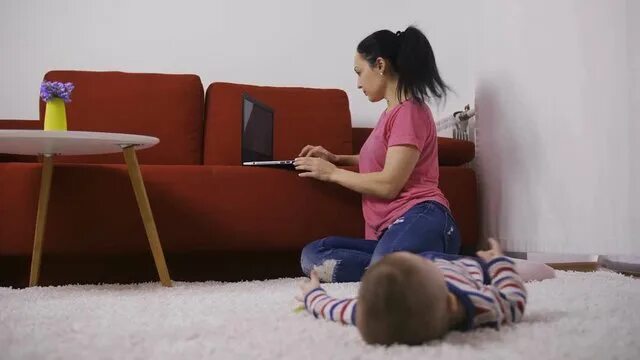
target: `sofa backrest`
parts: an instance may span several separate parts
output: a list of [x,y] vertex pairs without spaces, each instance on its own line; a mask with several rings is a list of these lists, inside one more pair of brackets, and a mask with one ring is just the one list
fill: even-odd
[[274,159],[291,159],[298,155],[303,146],[310,144],[323,146],[334,153],[343,154],[352,154],[351,120],[348,99],[345,91],[334,89],[320,89],[285,87],[268,87],[226,83],[213,83],[207,88],[206,97],[204,151],[204,164],[219,165],[241,165],[241,155],[242,97],[243,93],[274,109]]
[[[154,136],[160,138],[160,143],[154,147],[138,152],[139,163],[146,164],[202,164],[202,157],[204,122],[204,93],[202,84],[198,75],[182,74],[163,74],[83,71],[49,71],[44,78],[49,81],[72,82],[75,86],[71,96],[72,101],[66,105],[68,130],[127,133]],[[64,162],[110,163],[123,163],[122,153],[96,156],[76,156],[59,158]],[[45,103],[40,100],[40,120],[44,117]]]

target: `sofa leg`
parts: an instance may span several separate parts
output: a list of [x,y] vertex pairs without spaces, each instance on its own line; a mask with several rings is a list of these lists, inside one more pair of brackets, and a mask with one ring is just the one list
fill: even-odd
[[40,270],[41,256],[43,241],[45,230],[48,207],[53,169],[53,159],[52,155],[44,155],[43,160],[41,180],[39,195],[34,241],[31,263],[29,286],[36,286],[38,282]]
[[123,149],[125,160],[127,164],[130,179],[132,183],[137,202],[144,225],[154,260],[162,285],[169,287],[172,285],[168,270],[156,227],[141,173],[136,155],[134,146],[130,146]]

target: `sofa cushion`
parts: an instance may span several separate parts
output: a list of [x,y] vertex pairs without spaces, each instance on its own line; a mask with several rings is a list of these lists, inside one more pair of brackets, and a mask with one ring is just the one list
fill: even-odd
[[475,255],[476,247],[479,238],[478,199],[476,174],[473,169],[467,167],[453,166],[440,166],[439,186],[442,191],[449,202],[451,211],[460,231],[461,237],[462,253],[466,255]]
[[[204,250],[228,251],[299,251],[309,242],[330,235],[362,237],[364,232],[360,195],[338,185],[298,177],[295,171],[236,166],[160,165],[142,165],[141,169],[160,239],[166,252],[190,252]],[[101,254],[148,253],[149,247],[125,164],[58,164],[54,168],[43,254]],[[27,255],[31,253],[37,208],[41,166],[37,163],[0,163],[0,255]],[[464,253],[473,253],[478,236],[476,179],[472,169],[460,167],[441,167],[440,186],[450,203],[452,212],[460,228]]]
[[[42,130],[42,122],[35,120],[20,120],[0,119],[0,130],[25,130],[23,129],[32,130]],[[23,155],[5,154],[0,153],[0,163],[5,162],[37,162],[39,157],[35,156]]]
[[[300,250],[309,242],[329,235],[362,236],[364,228],[359,194],[333,184],[298,177],[296,171],[236,166],[165,165],[142,165],[141,169],[163,250],[168,253],[204,251],[273,251]],[[54,169],[43,250],[45,258],[49,254],[110,254],[149,253],[149,245],[125,164],[58,164]],[[36,163],[0,163],[0,255],[27,255],[31,253],[36,219],[41,165]]]
[[320,89],[285,87],[267,87],[226,83],[213,83],[207,88],[206,98],[204,163],[220,165],[241,165],[241,122],[242,94],[246,92],[253,98],[271,107],[274,111],[274,158],[279,159],[290,159],[298,155],[303,146],[308,144],[321,145],[337,154],[352,154],[351,122],[348,98],[344,91],[335,89]]
[[[50,71],[44,76],[45,80],[52,81],[72,82],[75,86],[71,97],[72,101],[67,104],[67,121],[69,130],[129,133],[154,136],[160,138],[160,144],[137,155],[141,164],[202,164],[202,151],[204,111],[204,97],[202,83],[197,75],[78,71]],[[123,154],[109,154],[111,155],[66,157],[58,159],[60,162],[107,163],[123,163]],[[40,119],[44,117],[45,103],[40,100]]]
[[442,166],[456,166],[463,165],[472,161],[475,156],[475,144],[470,141],[460,140],[442,137],[438,137],[438,150],[439,164]]

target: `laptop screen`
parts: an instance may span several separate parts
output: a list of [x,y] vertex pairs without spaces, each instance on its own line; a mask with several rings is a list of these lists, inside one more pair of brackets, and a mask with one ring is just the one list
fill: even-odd
[[243,97],[243,107],[242,111],[243,121],[242,144],[242,162],[257,161],[268,161],[273,160],[273,111],[266,106],[254,100],[245,94]]

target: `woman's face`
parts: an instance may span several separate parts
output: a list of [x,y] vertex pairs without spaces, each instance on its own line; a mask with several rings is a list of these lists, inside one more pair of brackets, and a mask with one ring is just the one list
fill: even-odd
[[372,67],[370,65],[357,51],[356,53],[354,63],[354,70],[358,77],[357,84],[358,88],[363,90],[364,94],[368,97],[369,101],[376,102],[384,99],[386,84],[385,76],[381,75],[384,70],[382,59],[378,59],[382,64],[377,64]]

